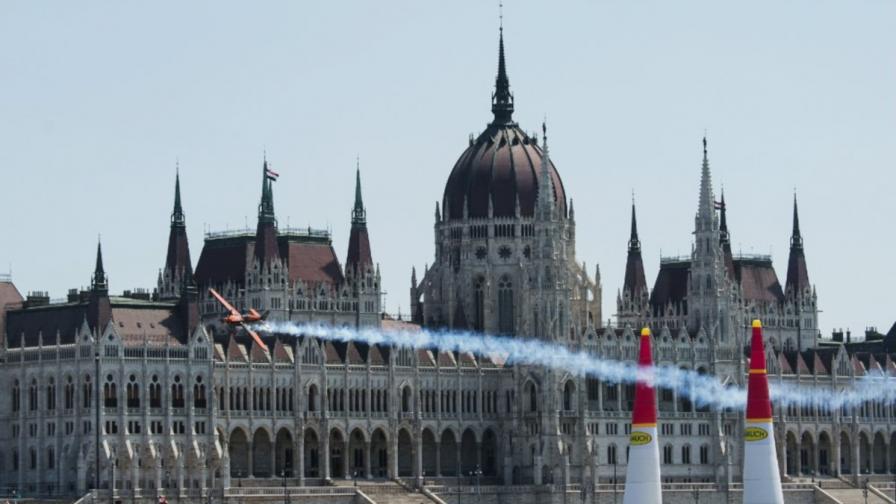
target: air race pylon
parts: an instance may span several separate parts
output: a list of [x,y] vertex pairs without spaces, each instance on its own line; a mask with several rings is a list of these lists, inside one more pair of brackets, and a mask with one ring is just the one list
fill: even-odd
[[623,504],[662,504],[659,451],[658,447],[656,398],[651,375],[652,363],[650,339],[650,329],[644,328],[641,333],[638,372],[635,391],[632,425],[627,463],[625,488]]
[[743,481],[744,491],[743,504],[783,504],[784,502],[776,453],[772,417],[772,413],[761,324],[759,320],[753,320],[752,327],[751,354],[748,384],[746,412]]

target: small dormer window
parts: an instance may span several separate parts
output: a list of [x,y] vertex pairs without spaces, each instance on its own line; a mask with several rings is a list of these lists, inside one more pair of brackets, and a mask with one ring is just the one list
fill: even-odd
[[137,328],[142,328],[142,326],[141,322],[137,322],[136,325]]

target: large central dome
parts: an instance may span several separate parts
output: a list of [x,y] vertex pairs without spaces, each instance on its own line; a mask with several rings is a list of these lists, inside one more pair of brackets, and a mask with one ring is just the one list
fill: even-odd
[[[516,217],[516,205],[518,200],[520,216],[533,217],[543,163],[544,151],[537,145],[537,141],[524,133],[512,119],[513,101],[505,66],[503,39],[503,33],[499,38],[499,60],[495,91],[492,101],[493,121],[464,152],[457,161],[446,183],[442,206],[448,220],[464,219],[465,205],[467,218],[488,218],[490,201],[494,217]],[[566,201],[564,189],[559,174],[552,162],[548,161],[554,196],[560,215],[566,216]]]

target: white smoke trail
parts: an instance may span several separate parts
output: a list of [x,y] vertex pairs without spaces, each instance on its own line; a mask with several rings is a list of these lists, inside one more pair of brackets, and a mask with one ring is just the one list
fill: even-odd
[[[695,371],[663,365],[640,371],[635,363],[604,358],[585,351],[576,351],[561,345],[530,339],[501,337],[462,331],[412,330],[383,330],[376,328],[354,328],[315,323],[299,323],[275,321],[254,324],[254,329],[265,332],[295,336],[306,336],[326,340],[345,342],[353,341],[374,345],[436,350],[446,352],[466,352],[481,356],[500,357],[510,364],[531,365],[566,371],[577,376],[591,376],[608,383],[633,383],[638,379],[650,381],[656,387],[675,390],[680,397],[687,397],[698,407],[742,409],[746,402],[746,390],[735,384],[723,384],[715,376],[699,374]],[[855,381],[853,387],[838,389],[777,383],[770,376],[771,396],[776,406],[814,406],[831,411],[843,407],[856,407],[870,401],[880,401],[886,404],[896,404],[896,379],[878,372],[869,374]]]

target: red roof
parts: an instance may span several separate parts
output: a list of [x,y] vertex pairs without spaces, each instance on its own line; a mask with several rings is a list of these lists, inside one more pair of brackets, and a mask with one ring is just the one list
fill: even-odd
[[[341,267],[329,239],[296,237],[295,235],[278,236],[279,256],[287,260],[289,271],[289,282],[294,283],[299,280],[311,284],[325,283],[333,286],[342,284],[344,279]],[[229,281],[241,286],[244,283],[247,269],[251,266],[255,250],[255,235],[245,234],[230,237],[206,239],[196,269],[196,280],[201,286],[218,285]]]

